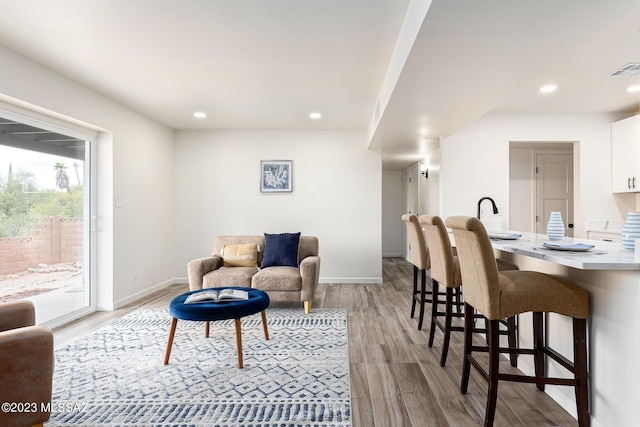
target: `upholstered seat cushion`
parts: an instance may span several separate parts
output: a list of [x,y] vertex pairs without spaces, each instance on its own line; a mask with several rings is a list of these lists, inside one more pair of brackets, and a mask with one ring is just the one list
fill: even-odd
[[252,278],[252,287],[258,289],[265,291],[273,290],[282,291],[300,291],[302,287],[302,279],[298,268],[282,266],[275,266],[262,269]]
[[500,315],[502,319],[526,312],[553,312],[576,318],[587,319],[589,315],[589,293],[585,290],[570,282],[558,277],[532,271],[501,271],[499,275],[500,293]]
[[258,272],[258,268],[254,267],[224,267],[207,273],[203,277],[203,288],[222,287],[228,287],[232,286],[237,287],[251,287],[252,277]]
[[[212,321],[230,319],[236,319],[250,315],[265,310],[270,305],[270,300],[267,294],[261,291],[250,288],[236,288],[248,292],[249,300],[231,301],[220,303],[209,302],[193,304],[184,304],[184,302],[189,295],[205,291],[201,290],[191,291],[176,297],[170,302],[169,311],[172,317],[177,319],[199,321]],[[217,291],[228,288],[217,288]]]

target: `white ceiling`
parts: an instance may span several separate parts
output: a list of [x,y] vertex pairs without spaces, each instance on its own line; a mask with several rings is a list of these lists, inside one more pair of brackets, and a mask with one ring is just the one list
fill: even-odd
[[[282,129],[362,129],[366,127],[404,16],[408,0],[372,1],[368,0],[73,0],[0,0],[0,44],[47,67],[97,90],[173,128]],[[308,114],[316,109],[324,114],[323,121],[310,121]],[[205,111],[209,117],[203,121],[195,120],[191,114],[197,110]]]
[[[435,0],[432,4],[371,144],[382,149],[386,168],[403,167],[424,157],[421,146],[426,145],[426,152],[438,145],[438,137],[448,136],[490,111],[517,112],[638,112],[639,95],[625,91],[632,84],[640,84],[640,77],[608,77],[610,73],[630,62],[640,62],[640,2],[633,0],[598,1],[594,0],[540,0],[527,2],[507,1]],[[538,89],[547,82],[559,85],[556,93],[541,95]]]
[[[98,91],[174,129],[367,129],[410,0],[77,0],[0,0],[0,45]],[[626,93],[627,86],[640,83],[640,77],[607,77],[614,70],[630,62],[640,62],[640,5],[637,0],[542,0],[523,2],[504,0],[433,0],[370,145],[382,151],[384,169],[404,168],[438,145],[438,137],[449,135],[490,111],[613,112],[638,110],[639,95]],[[537,89],[546,82],[558,83],[558,92],[542,97]],[[191,114],[198,109],[206,112],[209,118],[197,121]],[[311,111],[322,111],[322,120],[308,119]]]

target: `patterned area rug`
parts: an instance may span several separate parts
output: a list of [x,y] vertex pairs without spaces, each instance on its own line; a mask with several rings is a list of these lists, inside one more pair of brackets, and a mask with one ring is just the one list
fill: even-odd
[[266,313],[271,340],[265,341],[259,314],[242,318],[244,369],[238,369],[233,320],[212,323],[210,338],[204,338],[204,323],[198,322],[178,321],[169,365],[162,365],[171,317],[166,310],[139,310],[111,324],[56,351],[56,364],[52,407],[56,410],[44,426],[201,427],[265,427],[269,426],[346,427],[350,425],[350,393],[346,319],[345,310],[315,309],[307,316],[302,309],[268,309]]

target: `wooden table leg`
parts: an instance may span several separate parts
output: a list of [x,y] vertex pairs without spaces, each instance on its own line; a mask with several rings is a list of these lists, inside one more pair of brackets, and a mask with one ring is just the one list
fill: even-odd
[[266,312],[264,309],[261,313],[262,318],[263,330],[264,332],[265,340],[269,340],[269,335],[266,317]]
[[171,323],[165,354],[164,361],[164,365],[167,365],[169,361],[172,345],[174,337],[177,324],[177,318],[173,317]]
[[241,322],[239,318],[235,320],[236,338],[237,346],[238,362],[238,366],[241,370],[243,367],[242,342]]

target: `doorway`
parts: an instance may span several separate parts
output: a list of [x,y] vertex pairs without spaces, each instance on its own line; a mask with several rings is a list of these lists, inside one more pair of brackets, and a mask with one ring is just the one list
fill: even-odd
[[[417,163],[409,167],[404,178],[404,194],[405,198],[404,205],[404,213],[413,214],[418,215],[419,197],[419,182],[418,184],[419,168]],[[406,259],[411,259],[411,253],[410,240],[405,229],[405,253]]]
[[547,225],[551,212],[556,211],[561,213],[565,227],[565,234],[568,238],[573,236],[573,153],[559,150],[555,152],[536,152],[535,157],[536,184],[535,188],[536,194],[536,201],[535,205],[536,213],[536,234],[546,234]]
[[510,142],[510,229],[541,234],[546,234],[546,228],[549,216],[551,211],[560,211],[565,225],[565,236],[573,236],[574,230],[574,144],[563,142],[552,143],[520,142]]

